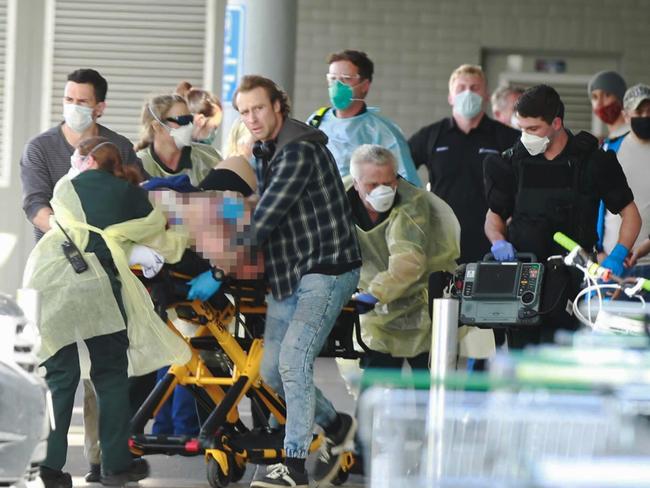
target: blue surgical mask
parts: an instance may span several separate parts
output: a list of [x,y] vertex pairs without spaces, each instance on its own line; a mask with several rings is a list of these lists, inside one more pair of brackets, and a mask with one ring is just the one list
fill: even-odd
[[483,98],[476,93],[470,90],[466,90],[455,95],[453,99],[453,106],[455,112],[464,118],[471,119],[478,115],[481,110],[483,102]]
[[337,80],[329,86],[328,90],[331,103],[336,110],[345,110],[352,104],[353,98],[353,88],[350,86],[343,83],[339,80]]
[[64,103],[63,110],[63,116],[66,124],[73,132],[81,134],[93,123],[93,108],[69,103]]

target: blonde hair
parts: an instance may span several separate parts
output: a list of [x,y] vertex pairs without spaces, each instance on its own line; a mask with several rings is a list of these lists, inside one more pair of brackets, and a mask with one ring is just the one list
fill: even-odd
[[485,75],[480,65],[463,64],[454,70],[451,75],[449,81],[449,91],[451,94],[453,84],[458,77],[465,75],[474,76],[478,76],[485,84],[486,80]]
[[135,151],[138,151],[151,145],[154,137],[154,124],[164,119],[165,114],[177,103],[187,104],[186,100],[178,94],[171,95],[160,95],[154,96],[145,102],[141,115],[140,141],[135,146]]
[[232,125],[228,135],[225,151],[225,157],[227,158],[235,156],[242,156],[246,158],[250,158],[250,149],[247,151],[243,149],[248,145],[252,145],[252,135],[241,119],[237,119]]

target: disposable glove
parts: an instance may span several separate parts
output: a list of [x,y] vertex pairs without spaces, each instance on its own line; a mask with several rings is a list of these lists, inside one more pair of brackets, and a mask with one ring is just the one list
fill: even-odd
[[624,262],[630,251],[622,244],[618,243],[613,249],[609,255],[605,258],[601,264],[602,267],[610,269],[614,275],[621,277],[624,273]]
[[497,240],[492,244],[491,251],[494,257],[498,261],[515,261],[515,250],[511,243],[505,240]]
[[162,188],[167,188],[182,193],[195,192],[199,191],[197,188],[191,185],[188,174],[179,175],[168,177],[153,177],[141,184],[141,187],[148,191],[150,191]]
[[220,288],[222,282],[214,278],[211,270],[207,270],[186,283],[191,286],[187,294],[187,299],[192,300],[197,299],[202,301],[206,301],[212,297]]
[[223,208],[222,213],[225,220],[235,221],[240,218],[244,215],[244,204],[241,200],[234,198],[228,197],[223,198]]
[[357,293],[352,297],[355,303],[355,306],[357,313],[362,314],[366,313],[373,309],[375,305],[379,301],[376,297],[369,293],[361,292]]

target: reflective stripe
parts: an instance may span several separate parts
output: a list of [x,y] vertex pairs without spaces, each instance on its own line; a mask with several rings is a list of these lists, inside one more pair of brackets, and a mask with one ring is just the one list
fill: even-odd
[[323,116],[332,108],[329,106],[325,106],[320,108],[315,112],[313,117],[309,120],[309,125],[315,128],[318,128],[321,124]]

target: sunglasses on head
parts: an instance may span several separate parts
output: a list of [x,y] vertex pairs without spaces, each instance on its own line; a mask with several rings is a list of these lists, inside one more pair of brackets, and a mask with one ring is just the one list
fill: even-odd
[[172,117],[167,117],[166,116],[165,121],[169,122],[173,122],[180,126],[184,126],[189,124],[193,122],[193,116],[191,115],[180,115],[182,116]]

